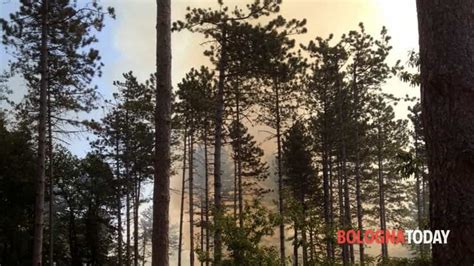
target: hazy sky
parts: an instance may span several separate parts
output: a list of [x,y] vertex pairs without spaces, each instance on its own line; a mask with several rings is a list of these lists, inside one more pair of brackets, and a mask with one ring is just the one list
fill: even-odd
[[[344,33],[357,28],[358,22],[364,22],[367,32],[377,36],[383,26],[387,27],[392,39],[393,50],[389,58],[392,63],[399,59],[406,63],[408,50],[417,49],[418,43],[415,1],[411,0],[283,0],[280,13],[287,18],[306,18],[308,33],[298,37],[297,41],[305,44],[317,36],[326,37],[333,32],[336,40]],[[105,29],[99,35],[99,48],[105,65],[102,78],[95,80],[102,95],[109,99],[114,91],[112,81],[121,79],[122,73],[132,70],[142,80],[146,79],[155,69],[155,19],[156,12],[155,1],[149,0],[110,0],[101,2],[115,7],[117,16],[116,20],[107,20]],[[203,64],[207,64],[203,54],[202,37],[188,32],[173,33],[172,40],[173,66],[173,85],[177,83],[191,67],[198,67]],[[172,0],[172,20],[183,19],[186,6],[197,7],[216,6],[217,0]],[[411,88],[396,79],[392,79],[384,86],[384,90],[400,96],[407,94],[414,96],[419,94],[418,89]],[[88,141],[83,137],[72,139],[70,148],[76,155],[83,156],[88,150]],[[4,17],[17,8],[17,2],[12,0],[0,2],[0,16]],[[25,91],[24,85],[19,78],[10,83],[14,92],[13,98],[18,100]],[[171,223],[177,223],[179,214],[177,195],[173,194],[171,208]],[[406,116],[407,104],[400,104],[396,109],[397,116],[401,118]],[[8,57],[4,52],[3,46],[0,52],[0,59],[2,70],[6,65]],[[238,5],[250,2],[242,0],[234,1],[226,0],[225,3],[230,6]],[[99,110],[85,117],[92,117],[99,118],[103,111]],[[172,179],[172,186],[179,189],[180,183],[179,178]],[[273,145],[270,141],[263,144],[267,149]],[[391,255],[395,255],[396,251],[392,251]],[[260,141],[263,136],[257,136]]]

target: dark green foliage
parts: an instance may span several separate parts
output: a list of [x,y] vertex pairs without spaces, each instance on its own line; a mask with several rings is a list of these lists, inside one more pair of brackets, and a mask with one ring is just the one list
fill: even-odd
[[105,264],[114,261],[110,254],[114,229],[112,225],[113,209],[115,197],[114,188],[116,182],[113,178],[112,171],[108,164],[104,162],[100,155],[90,154],[81,160],[59,147],[56,157],[57,173],[58,178],[56,195],[57,213],[57,220],[56,237],[59,248],[56,252],[58,263],[73,265],[82,265],[82,263]]
[[[426,152],[420,103],[411,107],[407,120],[396,118],[394,108],[400,99],[385,93],[382,86],[395,75],[414,86],[420,85],[419,73],[410,71],[419,67],[419,55],[411,51],[407,69],[386,62],[391,50],[390,37],[384,27],[376,38],[369,34],[362,25],[338,39],[317,37],[305,45],[299,45],[292,36],[305,33],[306,20],[287,19],[279,15],[281,0],[255,0],[244,8],[226,6],[221,0],[217,9],[188,8],[185,17],[173,24],[173,30],[198,33],[205,38],[204,55],[209,59],[210,67],[191,68],[177,85],[172,106],[172,148],[186,146],[185,151],[171,150],[190,158],[171,157],[172,164],[184,158],[181,197],[188,191],[190,236],[183,236],[184,200],[182,204],[179,244],[175,243],[174,227],[170,228],[171,254],[180,253],[187,240],[203,263],[221,265],[281,265],[290,262],[299,265],[331,265],[356,263],[363,259],[365,264],[402,265],[429,265],[430,247],[416,247],[416,257],[408,259],[390,258],[387,246],[382,246],[381,256],[371,257],[361,251],[364,245],[337,245],[335,239],[337,229],[398,228],[427,228],[429,195]],[[54,257],[57,265],[128,265],[149,262],[153,227],[152,208],[139,210],[149,199],[143,197],[156,167],[166,165],[167,158],[155,163],[155,133],[161,128],[153,128],[156,116],[158,76],[154,74],[142,83],[131,70],[113,84],[117,90],[113,98],[103,102],[104,116],[97,121],[79,121],[77,114],[95,109],[98,98],[93,79],[101,76],[102,66],[100,54],[94,47],[98,41],[96,34],[103,29],[107,15],[113,16],[113,9],[104,9],[97,1],[50,0],[48,53],[50,125],[56,138],[61,133],[73,132],[70,126],[83,126],[96,134],[91,141],[92,151],[84,158],[79,158],[60,145],[54,145],[54,214],[54,229],[45,224],[45,236],[54,233]],[[0,265],[30,265],[33,238],[34,182],[36,152],[30,131],[36,122],[39,108],[41,23],[41,2],[21,0],[19,11],[0,21],[3,32],[3,43],[13,56],[6,72],[0,76],[0,103],[13,104],[8,97],[12,90],[6,83],[12,75],[22,75],[29,91],[15,111],[17,124],[8,125],[5,113],[0,110],[0,210],[8,214],[0,217]],[[264,141],[277,139],[273,149],[264,152],[255,128],[268,133]],[[49,240],[44,238],[44,262],[49,262]],[[275,161],[274,178],[264,155]],[[271,213],[272,200],[276,201],[278,215]],[[293,245],[292,253],[284,250],[291,240]],[[270,183],[266,180],[278,180],[278,188]]]
[[220,222],[222,227],[223,241],[229,252],[228,256],[223,259],[222,265],[279,265],[279,258],[277,250],[273,247],[262,244],[263,238],[273,235],[274,228],[277,224],[278,220],[275,215],[270,212],[257,200],[245,206],[243,214],[244,227],[237,226],[237,219],[230,215],[224,216]]
[[34,189],[35,158],[36,156],[32,146],[30,132],[24,127],[13,129],[6,122],[2,116],[0,117],[0,209],[2,213],[0,220],[0,264],[5,265],[24,265],[31,264],[31,246],[33,235]]
[[[94,34],[103,29],[106,15],[114,16],[113,8],[105,9],[95,1],[92,5],[83,5],[80,1],[72,0],[50,0],[49,11],[49,40],[48,45],[49,66],[49,86],[48,91],[51,101],[51,113],[53,117],[52,122],[62,134],[69,130],[63,126],[70,124],[77,125],[81,123],[74,118],[64,116],[69,111],[76,113],[82,111],[88,112],[94,108],[97,99],[96,88],[90,85],[94,76],[100,76],[102,65],[99,51],[92,47],[98,41]],[[20,10],[11,14],[9,20],[1,19],[0,23],[4,32],[2,41],[13,56],[10,66],[13,73],[18,73],[25,79],[28,89],[28,93],[24,100],[18,107],[21,111],[21,115],[25,117],[35,117],[38,111],[39,63],[41,39],[41,1],[26,1],[21,1]]]
[[[242,183],[244,191],[244,198],[248,197],[253,198],[259,198],[270,191],[262,186],[261,182],[265,180],[268,176],[268,167],[266,162],[264,162],[262,158],[264,154],[263,150],[258,146],[253,136],[249,134],[247,128],[241,123],[234,121],[229,125],[229,137],[230,137],[233,150],[232,156],[233,160],[240,160],[241,164],[241,169]],[[241,144],[237,147],[239,141]]]

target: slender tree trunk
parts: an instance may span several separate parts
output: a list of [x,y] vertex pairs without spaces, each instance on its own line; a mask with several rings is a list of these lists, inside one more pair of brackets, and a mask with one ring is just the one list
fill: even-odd
[[129,140],[131,136],[128,126],[130,122],[129,119],[129,115],[128,110],[125,110],[125,122],[126,126],[125,131],[125,146],[124,155],[125,177],[126,199],[125,205],[126,211],[125,215],[126,223],[126,251],[125,249],[126,255],[125,262],[126,266],[131,265],[131,222],[130,213],[131,207],[130,205],[131,201],[130,194],[131,189],[133,192],[132,185],[133,185],[132,176],[130,169],[131,155],[130,157],[131,149],[130,142]]
[[331,207],[330,205],[329,172],[327,150],[325,142],[325,138],[323,136],[323,147],[322,162],[323,180],[324,208],[324,216],[325,230],[326,254],[327,258],[331,258],[331,247],[332,243],[331,236],[332,231],[330,219],[330,211]]
[[190,242],[190,266],[194,266],[194,191],[194,166],[193,162],[194,144],[194,139],[193,132],[191,132],[189,138],[190,138],[189,157],[189,213],[189,222],[190,236],[189,234]]
[[34,229],[33,250],[32,265],[37,266],[42,266],[43,237],[44,209],[45,181],[45,169],[46,147],[46,129],[47,109],[48,77],[49,72],[48,69],[48,24],[49,0],[43,0],[42,3],[41,39],[40,62],[41,77],[40,86],[39,109],[38,138],[38,159],[35,200],[35,216]]
[[[335,227],[334,218],[334,191],[333,193],[334,188],[333,175],[332,157],[331,150],[332,152],[331,144],[328,149],[328,154],[329,152],[328,159],[329,181],[330,182],[329,186],[330,190],[330,226],[331,232],[333,232]],[[329,260],[330,258],[330,263],[334,263],[335,253],[335,243],[333,237],[335,236],[331,236],[330,241],[330,253]]]
[[50,231],[49,238],[50,236],[49,243],[49,262],[50,266],[54,266],[54,169],[53,150],[53,146],[52,123],[52,113],[51,94],[51,90],[48,93],[48,131],[49,147],[48,151],[49,167],[49,227]]
[[[200,222],[201,226],[200,231],[201,229],[200,236],[200,249],[202,253],[204,250],[204,241],[205,237],[204,226],[205,222],[204,217],[204,200],[202,196],[200,198]],[[204,265],[204,263],[201,259],[200,264],[202,266]]]
[[156,67],[157,71],[155,121],[155,150],[154,173],[153,215],[152,260],[152,266],[169,266],[169,213],[170,191],[170,177],[171,159],[170,155],[171,135],[171,103],[172,99],[171,90],[171,11],[170,0],[157,0],[157,19],[156,30],[157,34],[156,51]]
[[[344,206],[344,198],[343,193],[344,189],[343,188],[342,167],[342,164],[339,160],[338,165],[339,163],[338,176],[337,175],[338,183],[338,191],[339,211],[339,217],[340,227],[344,229],[346,227],[345,223]],[[347,244],[341,244],[341,248],[342,250],[341,254],[342,260],[344,265],[348,265],[348,248]]]
[[307,209],[306,202],[306,186],[309,184],[305,181],[306,182],[301,183],[300,192],[301,190],[300,200],[302,207],[302,211],[303,217],[301,223],[301,228],[302,252],[303,266],[305,266],[308,264],[307,245],[306,226],[307,228],[306,215],[307,215],[306,210]]
[[[301,233],[302,237],[301,236],[302,242],[302,250],[303,264],[304,266],[308,265],[308,247],[307,238],[306,225],[303,225],[301,229]],[[304,210],[303,217],[306,217],[306,213]]]
[[120,164],[119,155],[120,151],[119,142],[119,134],[118,130],[119,126],[118,119],[118,115],[115,116],[116,122],[116,137],[115,142],[116,140],[115,146],[116,144],[115,151],[116,168],[117,190],[117,232],[118,230],[117,237],[117,247],[118,265],[121,266],[122,264],[122,243],[123,239],[122,232],[122,224],[121,213],[122,205],[121,198],[122,190],[120,174]]
[[[354,66],[353,75],[353,89],[355,105],[355,136],[354,140],[355,144],[355,169],[356,191],[356,196],[357,216],[358,228],[360,232],[363,232],[363,211],[361,195],[361,186],[360,163],[360,158],[359,127],[359,92],[357,87],[357,83],[356,66]],[[362,242],[359,246],[359,255],[360,265],[365,265],[364,254],[364,245]]]
[[[126,200],[126,249],[126,256],[125,261],[126,265],[131,265],[130,262],[131,256],[131,234],[130,215],[130,198],[129,185],[127,184]],[[130,178],[128,173],[127,176],[127,183],[130,181]],[[126,172],[128,172],[127,169]]]
[[[125,147],[126,156],[124,156],[125,174],[126,181],[125,185],[126,189],[125,201],[126,214],[125,212],[126,226],[126,251],[125,249],[126,254],[125,263],[127,266],[132,264],[130,263],[131,255],[131,235],[130,212],[130,194],[131,184],[132,180],[130,170],[130,149],[129,140],[130,136],[127,128],[125,137],[125,141],[126,149]],[[125,122],[128,126],[129,121],[128,116],[128,110],[125,113]]]
[[139,230],[138,226],[139,218],[139,211],[141,187],[140,177],[139,175],[136,179],[135,184],[135,193],[134,214],[134,266],[138,266],[139,254],[138,245],[139,247],[138,238],[139,233],[138,230]]
[[187,129],[185,126],[183,144],[183,153],[182,174],[182,181],[181,192],[180,213],[179,228],[178,259],[178,266],[182,266],[182,250],[183,242],[182,244],[183,236],[183,227],[184,207],[185,189],[185,185],[186,179],[185,181],[186,173],[186,167],[187,145]]
[[277,149],[277,164],[278,170],[277,168],[278,178],[278,204],[279,214],[281,218],[281,221],[279,225],[280,241],[280,255],[281,265],[285,265],[285,228],[283,220],[284,213],[283,190],[282,162],[281,161],[282,156],[281,145],[281,133],[280,102],[279,87],[278,80],[274,79],[275,98],[276,118],[276,127]]
[[[382,154],[382,145],[381,141],[382,133],[379,125],[377,134],[378,136],[378,154],[377,152],[378,164],[379,198],[379,209],[380,225],[380,229],[384,231],[386,230],[385,213],[385,200],[384,193],[385,195],[384,180]],[[381,255],[384,262],[388,259],[388,248],[386,243],[381,243]]]
[[237,164],[237,159],[235,159],[234,162],[234,179],[233,190],[234,188],[233,195],[233,213],[235,218],[237,218],[237,210],[238,204],[237,206],[238,198],[238,188],[237,190],[238,185]]
[[122,207],[121,198],[122,197],[118,196],[117,203],[117,229],[118,233],[117,238],[118,249],[117,253],[118,259],[118,265],[122,265],[122,245],[123,239],[122,226],[121,211]]
[[294,261],[293,265],[297,266],[298,264],[298,226],[296,220],[294,223],[294,236],[293,249],[293,253]]
[[[238,192],[238,199],[239,219],[239,224],[240,228],[243,228],[243,198],[242,175],[242,160],[241,156],[242,132],[239,132],[237,139],[237,147],[236,151],[237,163],[237,170]],[[236,119],[238,124],[240,125],[240,97],[239,84],[238,82],[236,89]]]
[[[219,223],[222,215],[223,215],[222,202],[221,158],[222,140],[223,115],[224,111],[224,90],[225,82],[226,56],[226,25],[223,24],[220,55],[219,66],[219,76],[217,89],[216,102],[215,125],[214,154],[214,199],[215,209],[214,218],[215,222]],[[221,265],[222,255],[222,245],[221,232],[222,230],[219,225],[215,227],[214,238],[214,264],[218,266]]]
[[146,247],[147,239],[146,234],[144,231],[143,233],[142,250],[142,266],[145,266],[146,261],[145,257],[146,259]]
[[[339,112],[339,116],[342,136],[341,137],[341,173],[340,171],[343,190],[343,198],[344,202],[343,217],[342,216],[344,230],[348,230],[351,226],[351,212],[350,208],[349,187],[346,169],[347,156],[345,134],[344,136],[345,128],[345,114],[343,108],[343,100],[340,94]],[[349,265],[349,258],[352,261],[353,254],[352,245],[348,244],[343,244],[343,265]],[[341,94],[341,88],[339,93]]]
[[208,126],[207,121],[205,125],[204,138],[204,149],[205,181],[205,217],[206,221],[205,225],[206,241],[206,250],[205,248],[206,256],[206,266],[208,266],[209,265],[210,247],[209,222],[209,185],[208,158],[208,142],[207,144],[208,136]]
[[331,257],[331,250],[332,242],[331,238],[332,230],[330,218],[330,213],[332,208],[330,205],[331,201],[330,199],[331,195],[330,194],[329,165],[329,161],[328,154],[329,156],[328,145],[328,138],[329,126],[327,121],[328,111],[327,91],[324,89],[323,104],[323,111],[322,115],[323,119],[323,128],[320,133],[321,139],[321,146],[322,150],[321,154],[322,162],[323,186],[323,194],[324,202],[323,206],[324,210],[325,235],[326,247],[326,255],[329,260]]
[[314,246],[314,242],[313,238],[314,238],[313,234],[313,230],[310,228],[309,232],[310,242],[310,259],[312,264],[316,263],[315,262]]
[[474,111],[473,107],[474,97],[473,89],[474,79],[474,40],[473,36],[474,6],[474,0],[455,1],[443,0],[435,1],[417,0],[421,69],[421,98],[428,159],[430,202],[430,224],[431,230],[451,230],[446,244],[435,244],[432,249],[433,261],[434,265],[471,265],[474,261],[474,142]]

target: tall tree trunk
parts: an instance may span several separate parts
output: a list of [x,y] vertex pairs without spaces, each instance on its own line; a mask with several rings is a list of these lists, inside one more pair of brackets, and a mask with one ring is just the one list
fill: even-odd
[[474,110],[472,106],[474,99],[473,87],[474,81],[474,40],[473,36],[474,6],[474,0],[453,1],[445,0],[434,1],[424,0],[417,0],[421,69],[421,99],[428,158],[430,201],[430,224],[431,230],[451,230],[446,244],[435,244],[432,249],[433,261],[435,265],[471,265],[474,260],[474,192]]
[[[226,24],[222,24],[222,32],[221,47],[219,65],[219,74],[216,99],[215,128],[214,151],[214,200],[215,208],[214,219],[218,224],[223,214],[222,203],[221,157],[222,141],[223,114],[224,112],[224,90],[225,82],[226,56]],[[222,229],[217,225],[214,232],[214,264],[218,266],[221,265],[222,255],[222,242],[221,235]]]
[[[385,209],[385,194],[384,181],[382,151],[382,145],[381,141],[382,133],[379,125],[377,134],[378,136],[378,144],[377,142],[378,150],[377,154],[378,164],[378,172],[379,194],[379,209],[380,225],[380,229],[384,231],[386,230],[386,225],[385,216],[386,218]],[[384,262],[388,259],[388,248],[386,243],[381,243],[381,255]]]
[[[346,168],[347,159],[346,142],[346,136],[344,135],[345,129],[345,112],[343,108],[344,101],[341,88],[339,88],[339,116],[340,130],[342,135],[340,141],[341,150],[340,151],[341,168],[340,170],[341,180],[343,188],[343,197],[344,205],[342,221],[344,230],[348,230],[352,227],[351,222],[351,213],[349,193],[349,187]],[[343,258],[343,264],[348,266],[350,258],[352,263],[353,252],[352,245],[348,244],[343,244],[343,250],[342,254]]]
[[[335,227],[334,218],[334,191],[333,193],[334,188],[333,173],[332,151],[332,146],[330,145],[329,144],[328,151],[328,165],[329,175],[330,203],[330,217],[330,226],[331,232],[333,232]],[[331,236],[330,241],[330,255],[329,257],[330,263],[334,263],[335,253],[335,243],[333,237],[335,236]]]
[[34,229],[33,250],[32,265],[37,266],[42,266],[43,237],[44,209],[45,181],[45,168],[46,146],[46,129],[47,109],[48,77],[48,25],[49,0],[43,0],[42,5],[41,38],[40,63],[41,77],[40,86],[39,109],[38,138],[38,159],[35,200],[35,216]]
[[118,265],[122,266],[122,248],[123,237],[122,228],[122,219],[121,214],[122,204],[120,194],[117,198],[117,229],[118,233],[117,238],[117,242],[118,246],[117,247]]
[[170,0],[157,0],[157,19],[156,30],[157,34],[156,43],[156,67],[157,71],[155,121],[155,150],[154,173],[153,215],[152,252],[152,266],[165,266],[169,265],[169,213],[170,191],[170,177],[171,159],[170,155],[171,135],[171,103],[172,99],[171,90],[171,11]]
[[[125,167],[125,174],[126,182],[125,180],[126,194],[126,216],[125,214],[126,222],[126,255],[125,262],[127,266],[131,264],[131,219],[130,215],[131,207],[131,199],[134,195],[130,196],[131,190],[133,194],[133,180],[131,172],[130,165],[132,159],[130,155],[132,150],[130,143],[131,134],[130,129],[128,126],[130,122],[129,119],[129,111],[125,109],[125,122],[126,126],[125,131],[125,155],[123,159]],[[128,100],[127,98],[126,104]]]
[[281,161],[282,156],[281,145],[281,130],[280,103],[279,86],[278,82],[275,77],[274,82],[275,95],[276,121],[276,127],[277,149],[277,157],[278,189],[278,208],[281,219],[279,226],[280,240],[280,255],[281,265],[285,265],[285,228],[283,220],[284,213],[283,190],[282,162]]
[[296,220],[294,223],[294,236],[293,249],[293,253],[294,261],[293,265],[297,266],[298,264],[298,226]]
[[235,159],[234,162],[234,179],[233,190],[234,188],[233,195],[233,213],[235,218],[237,218],[237,214],[238,204],[237,205],[238,199],[238,184],[237,165],[237,159]]
[[53,149],[53,145],[52,122],[52,111],[51,96],[51,92],[49,89],[48,94],[48,135],[49,143],[48,141],[49,146],[48,150],[49,170],[49,232],[49,262],[50,266],[54,266],[54,172]]
[[[353,89],[355,105],[355,136],[354,140],[355,144],[355,170],[356,192],[357,219],[359,232],[363,232],[363,211],[361,195],[361,189],[360,158],[359,127],[359,114],[360,116],[359,107],[359,92],[357,87],[357,83],[356,66],[354,66],[353,73]],[[364,244],[360,242],[359,247],[359,259],[360,265],[365,265],[364,254]]]
[[205,216],[206,224],[205,222],[206,246],[206,250],[205,248],[206,256],[206,266],[210,265],[209,264],[210,246],[209,223],[209,185],[208,158],[208,125],[207,121],[205,125],[204,136],[204,153],[205,185]]
[[305,182],[301,184],[301,191],[300,200],[302,207],[302,211],[303,217],[301,223],[301,228],[302,252],[303,266],[305,266],[308,264],[307,245],[306,226],[307,228],[306,217],[307,213],[306,212],[307,207],[305,202],[306,198],[306,190],[307,182]]
[[145,230],[143,233],[142,248],[142,266],[145,266],[146,261],[145,257],[146,259],[146,248],[147,238]]
[[329,172],[329,152],[328,147],[329,127],[327,119],[328,115],[328,99],[327,90],[324,90],[323,101],[323,111],[322,115],[323,119],[323,128],[320,133],[321,139],[321,147],[322,151],[321,153],[322,163],[323,185],[323,196],[324,200],[323,202],[325,230],[326,251],[326,255],[329,260],[331,259],[331,250],[332,242],[331,238],[332,230],[330,218],[330,214],[332,207],[330,206],[331,202]]
[[[337,177],[338,185],[338,191],[339,213],[339,219],[340,227],[344,229],[346,227],[345,223],[344,206],[343,185],[342,168],[342,164],[340,160],[338,163],[338,173]],[[344,265],[348,265],[348,248],[347,244],[341,244],[341,250],[342,250],[341,254],[342,260]]]
[[332,242],[331,237],[332,231],[330,219],[330,211],[331,207],[330,205],[329,172],[327,150],[327,146],[325,143],[326,139],[323,135],[323,147],[322,162],[323,180],[324,212],[325,235],[326,249],[326,255],[329,260],[331,257],[331,248]]
[[186,173],[186,168],[187,146],[187,129],[185,125],[185,127],[183,141],[183,153],[182,174],[181,196],[180,209],[179,231],[178,256],[178,266],[182,266],[182,250],[183,242],[182,244],[183,236],[183,227],[184,207],[185,189],[185,185],[186,179],[185,181]]
[[[243,198],[242,175],[242,160],[241,156],[242,132],[239,132],[237,139],[237,147],[236,151],[237,155],[237,170],[238,192],[238,199],[239,219],[239,224],[240,228],[243,228]],[[239,83],[237,83],[236,92],[236,119],[238,124],[240,125],[240,98]]]
[[313,238],[314,240],[313,232],[312,228],[310,228],[309,232],[310,242],[309,240],[310,248],[310,259],[312,264],[316,263],[315,262],[315,257],[314,246],[314,242]]
[[[200,248],[201,252],[203,252],[205,243],[204,241],[205,237],[204,226],[205,222],[204,217],[204,200],[202,195],[201,193],[200,202],[200,225],[201,223],[200,232]],[[203,266],[205,261],[201,260],[200,263],[201,266]]]
[[116,168],[117,190],[117,232],[118,230],[117,237],[117,247],[118,265],[121,266],[122,264],[122,242],[123,238],[122,233],[122,223],[121,214],[122,204],[121,200],[122,190],[120,174],[120,162],[119,155],[120,151],[119,142],[120,144],[119,138],[119,134],[118,130],[119,126],[118,117],[117,113],[115,117],[116,121],[116,130],[115,134],[116,134],[115,152]]
[[191,131],[189,138],[190,138],[189,157],[189,175],[188,173],[189,179],[189,226],[190,250],[190,266],[194,266],[194,191],[193,193],[194,185],[194,166],[193,162],[194,144],[194,140],[193,131]]
[[138,223],[139,221],[139,211],[141,187],[140,176],[138,176],[135,181],[135,192],[134,213],[134,266],[138,266],[139,254],[138,245],[139,247],[138,239],[139,231],[138,233],[139,227]]
[[[128,173],[127,176],[127,183],[126,202],[126,251],[126,256],[125,261],[126,265],[132,265],[130,264],[131,254],[131,233],[130,214],[130,193],[129,191],[130,187],[128,183],[130,182],[130,177]],[[126,172],[128,172],[127,169]]]

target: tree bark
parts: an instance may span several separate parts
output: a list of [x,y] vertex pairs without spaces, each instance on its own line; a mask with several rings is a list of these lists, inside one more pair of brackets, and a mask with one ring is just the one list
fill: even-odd
[[223,215],[222,202],[221,158],[222,140],[223,115],[224,111],[224,88],[225,84],[226,54],[226,25],[222,24],[222,32],[221,47],[219,65],[219,74],[216,99],[215,122],[214,156],[214,198],[215,210],[214,217],[215,223],[217,223],[214,234],[214,264],[218,266],[221,265],[222,255],[222,251],[221,226],[219,225],[221,216]]
[[294,236],[293,249],[293,253],[294,261],[293,265],[297,266],[298,264],[298,230],[298,226],[296,220],[294,223]]
[[424,0],[417,0],[421,69],[421,98],[428,159],[430,199],[430,224],[431,230],[450,230],[447,244],[436,244],[432,246],[433,264],[438,265],[471,265],[474,261],[474,111],[473,107],[474,97],[474,33],[474,0],[440,0],[436,1]]
[[119,155],[120,151],[119,142],[120,144],[119,138],[119,134],[118,130],[119,126],[118,117],[117,113],[115,117],[116,127],[115,152],[116,168],[117,190],[117,232],[118,230],[117,237],[117,247],[118,265],[121,266],[122,264],[122,242],[123,238],[122,233],[122,225],[121,212],[122,206],[121,197],[122,189],[120,175],[120,164]]
[[210,245],[209,224],[209,185],[208,158],[208,142],[207,144],[208,136],[208,125],[207,121],[205,125],[204,136],[204,158],[205,180],[205,218],[206,224],[205,222],[206,246],[206,250],[205,248],[206,256],[206,266],[210,265],[209,264],[209,260],[208,259],[210,251]]
[[330,225],[330,208],[329,178],[328,159],[325,141],[326,138],[323,135],[323,144],[322,161],[323,181],[324,211],[325,234],[326,250],[326,254],[327,258],[331,258],[331,247],[332,243],[331,238],[331,233],[332,229]]
[[[338,185],[338,192],[339,214],[339,220],[340,226],[344,231],[346,226],[345,226],[344,205],[343,187],[342,168],[342,164],[339,160],[338,165],[338,173],[337,177]],[[344,265],[348,265],[348,251],[347,244],[340,244],[341,248],[341,254],[342,260]]]
[[[204,240],[205,236],[204,227],[205,222],[204,217],[204,200],[201,193],[200,200],[200,222],[201,226],[200,231],[200,249],[202,253],[204,250]],[[204,264],[204,261],[201,260],[200,263],[201,266],[205,265]]]
[[34,229],[33,250],[32,265],[37,266],[42,266],[43,239],[44,207],[45,181],[45,169],[46,147],[46,129],[47,109],[48,77],[48,24],[49,0],[43,0],[42,5],[41,38],[40,63],[41,77],[40,86],[39,109],[38,138],[38,160],[35,199],[35,216]]
[[[341,215],[342,223],[344,230],[348,230],[352,227],[351,222],[351,213],[349,193],[349,187],[347,175],[347,158],[346,141],[346,137],[344,134],[345,130],[346,116],[345,110],[343,108],[344,102],[344,98],[343,94],[342,89],[339,85],[338,89],[339,99],[338,107],[339,109],[339,123],[340,129],[342,136],[340,136],[340,174],[342,189],[341,193],[343,193],[343,209]],[[343,265],[349,265],[349,259],[353,260],[353,252],[352,245],[348,244],[343,244],[342,251]]]
[[138,223],[139,221],[139,211],[141,187],[140,176],[137,176],[135,182],[135,192],[134,213],[134,266],[138,266],[139,255],[139,251],[138,247],[139,245],[138,240],[139,231],[138,233],[139,227]]
[[[243,198],[242,175],[242,164],[241,151],[242,137],[241,132],[239,132],[237,140],[237,147],[236,151],[237,155],[237,170],[238,192],[238,199],[239,219],[239,227],[243,229]],[[238,83],[236,88],[236,119],[238,124],[240,125],[240,98],[239,83]]]
[[282,159],[281,136],[281,126],[279,88],[278,82],[275,78],[274,83],[275,94],[276,122],[276,127],[277,149],[277,164],[278,170],[277,168],[278,180],[278,208],[281,221],[279,225],[280,241],[280,255],[281,265],[285,265],[285,228],[283,220],[284,213],[283,192],[283,185],[282,166],[281,157]]
[[[379,194],[379,210],[380,228],[382,231],[386,231],[385,197],[385,188],[384,181],[382,149],[383,144],[381,143],[382,139],[381,140],[382,135],[381,128],[379,125],[377,134],[378,138],[377,148],[378,172]],[[386,243],[381,243],[381,256],[383,261],[386,261],[388,258],[388,248]]]
[[178,266],[182,266],[182,249],[183,229],[184,206],[185,190],[185,185],[186,179],[185,181],[186,173],[186,168],[187,146],[187,128],[185,127],[183,143],[183,154],[182,175],[182,181],[181,192],[180,213],[179,228],[178,259]]
[[[334,220],[334,191],[333,193],[334,187],[333,174],[332,149],[332,145],[329,145],[328,150],[328,154],[329,186],[329,190],[330,198],[329,196],[330,203],[329,201],[330,211],[329,215],[330,221],[330,226],[331,232],[333,231],[335,227]],[[330,263],[334,263],[335,253],[335,243],[333,237],[335,236],[332,236],[330,240],[330,253],[329,260],[330,258]]]
[[130,258],[131,252],[131,234],[130,215],[130,193],[129,191],[130,187],[128,184],[130,181],[130,177],[128,173],[128,170],[126,170],[127,180],[126,204],[126,216],[125,214],[126,220],[126,256],[125,261],[126,265],[130,265],[130,261],[131,257]]
[[306,214],[307,216],[306,209],[307,209],[305,200],[306,196],[306,188],[304,183],[302,186],[302,192],[301,199],[303,210],[303,223],[301,227],[302,250],[302,252],[303,266],[309,265],[308,264],[308,255],[307,246],[308,248],[307,239],[307,234],[306,230],[307,226],[306,221]]
[[49,146],[48,150],[49,170],[49,232],[49,262],[50,266],[54,266],[54,170],[53,163],[54,165],[53,156],[53,145],[52,122],[52,116],[51,97],[51,93],[48,89],[48,97],[47,101],[48,107],[47,106],[48,112],[48,138],[49,140],[48,144]]
[[[356,73],[357,66],[354,62],[353,77],[353,88],[355,107],[354,120],[355,118],[355,134],[354,138],[355,146],[355,170],[356,192],[356,200],[357,216],[358,228],[360,232],[363,232],[363,211],[361,195],[361,181],[360,166],[361,162],[360,158],[359,127],[359,118],[360,114],[359,105],[360,105],[359,94],[357,83],[358,77]],[[359,246],[359,259],[360,265],[365,265],[364,250],[364,245],[362,242]],[[358,55],[355,56],[358,58]]]
[[191,131],[189,138],[190,138],[189,157],[189,213],[189,230],[190,236],[189,234],[190,242],[190,266],[194,266],[194,191],[193,193],[194,185],[194,167],[193,162],[194,144],[193,131]]
[[170,191],[170,176],[171,160],[170,156],[171,134],[171,103],[172,99],[171,90],[171,11],[170,0],[157,0],[157,19],[156,30],[157,34],[156,43],[156,67],[157,71],[155,119],[155,149],[154,172],[153,214],[152,253],[152,266],[165,266],[169,265],[169,213]]

